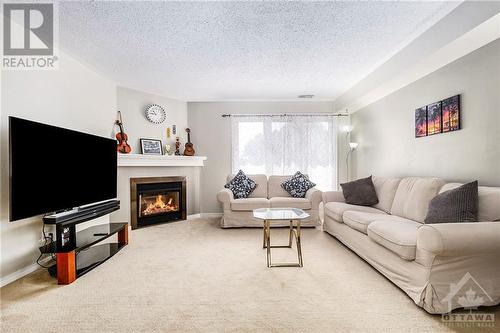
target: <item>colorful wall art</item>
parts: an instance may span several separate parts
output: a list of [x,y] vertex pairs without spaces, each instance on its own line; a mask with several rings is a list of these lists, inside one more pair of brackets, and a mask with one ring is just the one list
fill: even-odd
[[442,101],[442,132],[446,132],[458,130],[460,129],[460,103],[459,95],[454,96]]
[[440,101],[433,103],[415,110],[415,138],[447,132],[459,130],[461,125],[460,118],[460,95],[456,95]]
[[427,107],[422,107],[415,110],[415,137],[418,137],[427,136]]
[[442,119],[441,114],[441,102],[437,102],[427,106],[427,131],[428,135],[431,135],[441,133],[441,123]]

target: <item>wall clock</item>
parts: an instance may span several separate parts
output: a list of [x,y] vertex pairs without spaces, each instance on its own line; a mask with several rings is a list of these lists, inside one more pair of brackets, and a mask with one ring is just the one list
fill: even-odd
[[163,123],[164,122],[166,118],[166,113],[162,106],[156,104],[152,104],[147,107],[145,113],[147,119],[151,122],[157,124]]

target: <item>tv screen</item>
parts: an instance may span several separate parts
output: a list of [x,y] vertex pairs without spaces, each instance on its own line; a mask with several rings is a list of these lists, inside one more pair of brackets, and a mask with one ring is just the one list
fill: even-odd
[[116,141],[111,139],[13,117],[9,117],[10,149],[10,221],[18,220],[37,215],[76,207],[115,198],[117,194],[117,160]]

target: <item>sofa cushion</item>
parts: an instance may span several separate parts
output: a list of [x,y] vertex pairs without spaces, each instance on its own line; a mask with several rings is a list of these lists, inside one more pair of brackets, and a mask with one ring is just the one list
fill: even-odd
[[235,199],[231,201],[230,205],[232,210],[235,211],[252,211],[253,209],[262,208],[269,208],[270,206],[269,200],[265,198],[246,198],[244,199]]
[[437,195],[440,189],[444,185],[444,181],[438,178],[430,178],[408,177],[409,178],[404,178],[400,181],[391,209],[391,214],[395,215],[422,223],[423,223],[426,216],[430,200]]
[[352,211],[348,210],[343,213],[343,222],[352,228],[365,234],[367,234],[367,228],[370,223],[376,220],[379,220],[386,217],[390,217],[391,216],[381,211],[378,213],[373,213],[356,211]]
[[425,219],[425,224],[438,223],[471,222],[476,222],[478,219],[478,182],[476,181],[461,186],[457,188],[442,192],[436,196],[430,201],[427,215]]
[[312,208],[311,203],[309,199],[304,198],[282,197],[273,197],[269,199],[270,205],[270,207],[275,208],[280,208],[278,207],[287,208],[294,208],[305,209],[307,210]]
[[289,193],[292,197],[297,198],[305,198],[306,192],[310,189],[317,185],[310,181],[307,176],[303,175],[300,171],[297,171],[292,177],[284,181],[281,185],[282,188]]
[[[479,186],[478,189],[479,206],[478,215],[478,221],[486,222],[489,221],[500,221],[500,187],[495,187]],[[441,188],[440,193],[453,189],[463,185],[464,184],[458,183],[447,183]]]
[[340,223],[344,222],[343,221],[343,215],[345,211],[356,211],[374,213],[379,213],[384,214],[384,212],[378,209],[372,207],[366,206],[361,206],[353,205],[342,202],[329,202],[324,205],[324,213],[331,218]]
[[286,176],[269,176],[267,185],[268,187],[268,198],[277,197],[291,197],[291,195],[285,190],[281,187],[281,184],[288,179],[289,179],[293,176],[290,175]]
[[343,194],[346,202],[350,204],[366,206],[371,206],[377,204],[378,200],[376,191],[372,181],[372,176],[368,177],[349,182],[340,184],[342,188]]
[[416,256],[417,229],[423,224],[409,220],[394,221],[384,220],[377,220],[369,224],[367,231],[368,236],[375,242],[398,255],[405,260],[414,260]]
[[373,207],[380,209],[386,212],[386,213],[390,213],[391,209],[398,186],[401,180],[400,178],[379,177],[373,176],[372,179],[379,202],[375,205]]
[[[253,191],[248,197],[249,198],[267,198],[267,176],[262,174],[259,174],[251,175],[249,173],[248,178],[252,179],[257,185],[255,189]],[[234,174],[232,175],[228,175],[227,178],[227,182],[229,182],[233,179],[235,175]]]

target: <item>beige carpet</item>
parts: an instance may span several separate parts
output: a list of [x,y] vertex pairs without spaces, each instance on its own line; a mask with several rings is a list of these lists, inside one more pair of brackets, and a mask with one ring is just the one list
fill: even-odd
[[[130,244],[108,261],[70,285],[60,286],[42,269],[1,289],[2,333],[14,332],[287,332],[465,332],[471,329],[447,327],[441,324],[441,316],[431,316],[416,306],[406,295],[335,239],[319,229],[303,230],[304,268],[266,268],[261,229],[221,230],[216,220],[198,219],[140,229],[130,233]],[[496,327],[482,330],[492,332],[500,330],[500,308],[482,309],[496,314]],[[275,259],[296,259],[290,249],[283,249],[276,253]],[[273,230],[274,241],[286,241],[286,229]]]

